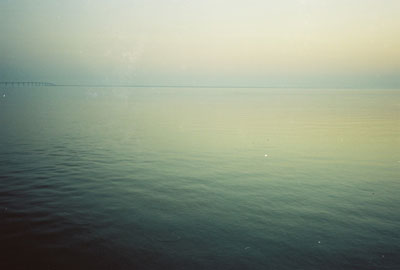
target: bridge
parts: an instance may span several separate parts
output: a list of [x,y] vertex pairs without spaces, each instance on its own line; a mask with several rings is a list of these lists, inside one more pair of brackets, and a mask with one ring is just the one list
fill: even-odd
[[47,82],[0,82],[0,86],[20,87],[24,87],[41,86],[55,86],[55,84]]

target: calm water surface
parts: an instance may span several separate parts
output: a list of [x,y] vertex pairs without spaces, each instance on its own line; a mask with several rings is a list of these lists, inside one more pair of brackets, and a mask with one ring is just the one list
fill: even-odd
[[31,88],[0,88],[0,269],[321,269],[400,269],[400,90],[265,89],[132,88],[61,87]]

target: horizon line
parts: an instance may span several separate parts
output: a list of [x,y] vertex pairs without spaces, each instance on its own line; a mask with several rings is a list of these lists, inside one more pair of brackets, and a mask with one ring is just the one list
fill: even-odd
[[[1,82],[0,80],[0,85],[4,85],[27,86],[44,86],[67,87],[120,87],[143,88],[239,88],[270,88],[268,89],[274,88],[285,89],[285,88],[308,89],[320,88],[327,89],[380,89],[378,88],[387,89],[400,89],[400,86],[339,86],[321,86],[281,85],[271,85],[267,86],[263,85],[189,85],[191,84],[181,85],[155,84],[154,85],[148,84],[59,84],[48,82],[38,82],[34,81],[28,82],[15,81]],[[34,85],[39,84],[41,85]]]
[[154,85],[115,84],[56,84],[52,86],[67,87],[119,87],[124,88],[122,87],[141,88],[234,88],[239,89],[243,88],[260,89],[264,88],[271,89],[275,88],[282,89],[292,88],[297,89],[314,89],[318,88],[323,89],[380,89],[378,88],[387,89],[400,89],[400,86],[339,86],[300,86],[293,85],[265,86],[243,85],[164,85],[160,84]]

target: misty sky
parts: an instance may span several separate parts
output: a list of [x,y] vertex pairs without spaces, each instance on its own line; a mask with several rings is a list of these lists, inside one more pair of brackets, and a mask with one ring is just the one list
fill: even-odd
[[287,86],[366,87],[400,87],[400,0],[282,0],[278,1],[256,0],[112,0],[64,0],[1,0],[0,5],[0,81],[45,81],[63,84],[117,84],[214,85]]

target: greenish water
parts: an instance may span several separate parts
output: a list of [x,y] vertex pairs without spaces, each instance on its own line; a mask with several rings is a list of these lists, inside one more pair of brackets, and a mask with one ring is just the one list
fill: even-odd
[[67,87],[43,87],[39,88],[9,88],[0,90],[0,268],[5,269],[333,269],[400,269],[400,90],[269,89],[131,88]]

